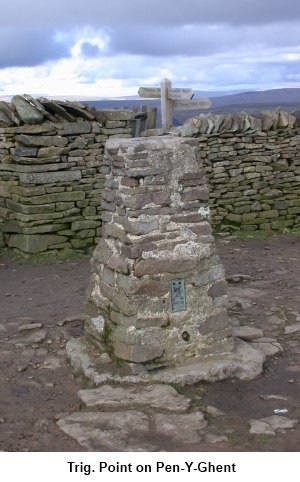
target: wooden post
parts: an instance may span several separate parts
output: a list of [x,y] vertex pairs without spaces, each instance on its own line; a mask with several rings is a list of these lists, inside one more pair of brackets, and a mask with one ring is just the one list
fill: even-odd
[[168,92],[170,88],[171,90],[172,85],[171,81],[167,79],[163,79],[165,80],[161,83],[161,108],[162,124],[162,128],[164,129],[168,129],[172,127],[172,102],[169,98]]
[[135,132],[134,137],[140,137],[142,132],[145,131],[146,122],[147,116],[147,106],[143,105],[141,108],[141,112],[137,113],[135,116],[136,121],[135,128]]
[[135,137],[136,130],[136,126],[137,122],[135,119],[135,115],[137,112],[137,108],[136,106],[132,106],[131,108],[132,118],[132,123],[131,121],[132,129],[132,137]]
[[156,127],[157,108],[158,107],[148,107],[147,114],[147,130],[150,129],[155,129]]
[[145,116],[141,118],[140,133],[139,135],[141,135],[141,133],[145,131],[146,126],[147,112],[147,107],[146,105],[142,105],[141,110],[141,112],[145,114]]

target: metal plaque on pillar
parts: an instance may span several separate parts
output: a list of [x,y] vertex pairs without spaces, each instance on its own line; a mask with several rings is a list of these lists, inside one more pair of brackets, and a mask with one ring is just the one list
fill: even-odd
[[172,312],[186,311],[186,297],[185,280],[183,279],[174,279],[170,281],[170,292],[171,306]]

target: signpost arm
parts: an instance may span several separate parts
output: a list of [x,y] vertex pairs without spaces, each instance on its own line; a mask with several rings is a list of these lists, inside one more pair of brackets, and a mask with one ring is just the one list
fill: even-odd
[[161,109],[162,123],[162,127],[163,129],[167,129],[171,128],[172,124],[172,101],[169,99],[168,94],[169,89],[171,89],[172,85],[170,80],[166,79],[164,79],[164,80],[161,84]]
[[[173,110],[208,109],[211,105],[210,99],[206,98],[195,98],[192,89],[188,88],[172,88],[171,80],[165,79],[161,83],[161,88],[157,87],[139,87],[138,93],[140,97],[151,98],[161,98],[161,107],[162,129],[170,129],[172,126],[172,122],[173,118],[172,113]],[[152,125],[155,125],[155,116],[154,111],[149,110],[148,115],[147,129],[153,128]]]

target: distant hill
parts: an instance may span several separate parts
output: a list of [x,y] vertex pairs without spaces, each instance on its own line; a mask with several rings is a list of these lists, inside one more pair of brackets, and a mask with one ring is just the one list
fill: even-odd
[[286,111],[291,112],[300,108],[300,88],[291,88],[287,89],[276,89],[264,91],[247,92],[217,97],[211,99],[212,101],[211,111],[214,113],[221,113],[228,112],[235,113],[244,110],[250,114],[254,114],[263,109],[273,109],[280,107]]
[[[211,98],[212,104],[209,110],[199,110],[173,111],[173,122],[174,126],[183,124],[187,118],[191,117],[200,113],[212,113],[216,114],[233,113],[244,111],[252,115],[264,109],[274,109],[279,107],[289,112],[300,110],[300,88],[286,88],[282,89],[276,89],[264,91],[259,91],[247,92],[224,95],[220,92],[211,93],[200,91],[195,91],[195,98],[203,96],[207,96]],[[129,108],[135,105],[139,110],[142,105],[157,106],[158,110],[158,128],[160,124],[160,99],[137,99],[115,99],[82,101],[82,103],[93,105],[98,108]]]
[[286,89],[276,89],[264,91],[245,92],[227,95],[219,96],[213,99],[213,107],[218,107],[228,105],[242,105],[271,104],[296,104],[294,103],[300,104],[300,88],[290,88]]

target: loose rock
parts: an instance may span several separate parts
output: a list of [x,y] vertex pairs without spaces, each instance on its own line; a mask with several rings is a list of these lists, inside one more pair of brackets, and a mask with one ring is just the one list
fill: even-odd
[[260,329],[250,326],[236,326],[238,327],[233,327],[232,332],[233,335],[246,341],[250,341],[257,338],[263,337],[263,331]]
[[40,323],[29,323],[31,324],[26,324],[19,327],[18,330],[20,332],[27,332],[38,329],[42,328],[43,325]]
[[214,444],[224,442],[228,442],[228,437],[225,435],[217,435],[209,433],[203,437],[203,441],[208,442],[206,443]]
[[14,343],[17,346],[21,346],[32,345],[37,344],[42,342],[46,339],[47,335],[47,331],[44,329],[39,329],[28,335],[26,335],[22,338],[18,340],[11,340],[10,342]]
[[292,334],[300,332],[300,323],[295,323],[292,325],[285,326],[284,333],[285,334]]
[[260,395],[259,398],[260,398],[267,401],[271,400],[278,400],[287,401],[288,399],[287,397],[279,395],[275,395],[269,394],[271,395]]
[[251,429],[250,427],[250,433],[254,434],[258,434],[275,435],[277,430],[282,430],[294,428],[297,424],[299,420],[290,419],[290,418],[277,415],[272,416],[268,417],[257,420],[250,420]]
[[267,356],[275,356],[275,355],[283,353],[283,348],[280,343],[276,342],[277,343],[251,343],[251,345],[255,348],[259,350]]
[[245,274],[236,274],[228,276],[227,275],[226,280],[230,283],[237,283],[242,282],[249,281],[253,279],[252,276]]
[[213,406],[209,406],[209,404],[206,408],[206,412],[214,417],[219,417],[225,415],[224,412],[223,412],[217,408]]

